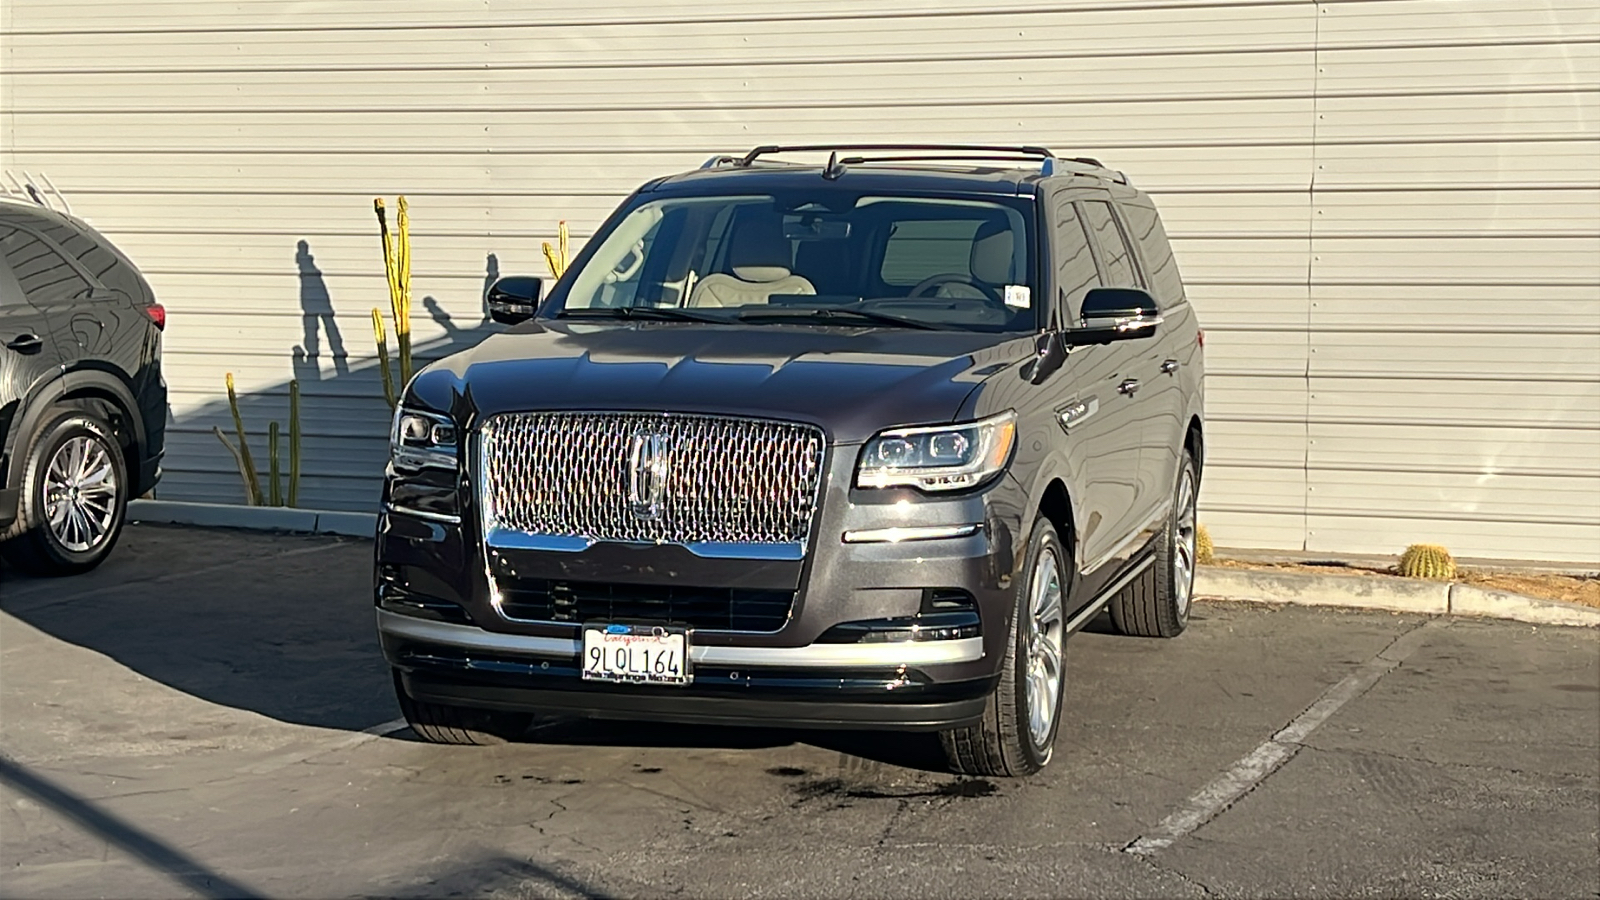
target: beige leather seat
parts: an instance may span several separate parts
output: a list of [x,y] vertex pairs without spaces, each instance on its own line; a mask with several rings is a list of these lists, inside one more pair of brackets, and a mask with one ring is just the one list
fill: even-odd
[[715,307],[731,307],[768,304],[773,294],[815,294],[816,290],[810,281],[791,272],[792,251],[789,239],[783,233],[781,220],[774,215],[766,215],[754,221],[736,225],[730,241],[727,257],[733,274],[717,273],[707,275],[694,287],[688,306]]

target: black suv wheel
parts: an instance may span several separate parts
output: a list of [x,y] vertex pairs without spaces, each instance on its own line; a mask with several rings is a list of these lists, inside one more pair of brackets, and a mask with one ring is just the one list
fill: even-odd
[[395,693],[403,715],[412,731],[422,740],[429,743],[459,745],[492,745],[503,744],[525,732],[532,723],[532,714],[468,708],[415,700],[408,695],[399,672],[394,672]]
[[1196,561],[1198,469],[1187,448],[1182,454],[1171,514],[1156,543],[1154,564],[1119,593],[1109,604],[1114,625],[1123,635],[1172,638],[1186,629],[1190,610]]
[[71,575],[95,568],[110,552],[121,534],[128,497],[128,478],[122,451],[108,424],[89,412],[69,411],[57,415],[35,440],[25,461],[19,517],[22,533],[0,545],[6,559],[22,571],[40,575]]
[[967,775],[1011,777],[1035,773],[1050,761],[1059,725],[1065,682],[1064,600],[1067,586],[1064,549],[1051,522],[1041,517],[1034,523],[1027,559],[1027,580],[1019,586],[1017,602],[1000,677],[979,724],[940,733],[952,769]]

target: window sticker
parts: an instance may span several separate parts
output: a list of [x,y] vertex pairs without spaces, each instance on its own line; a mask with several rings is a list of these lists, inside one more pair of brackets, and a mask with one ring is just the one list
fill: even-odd
[[1005,305],[1012,308],[1027,309],[1031,304],[1031,292],[1029,286],[1009,284],[1005,286],[1003,298]]

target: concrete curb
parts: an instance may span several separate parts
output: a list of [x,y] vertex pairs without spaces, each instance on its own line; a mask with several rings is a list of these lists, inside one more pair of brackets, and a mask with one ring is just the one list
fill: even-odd
[[198,503],[155,500],[133,500],[128,505],[127,520],[137,522],[238,528],[256,530],[275,530],[366,537],[373,537],[376,531],[376,513],[307,510],[279,507],[254,507],[241,505]]
[[1600,609],[1535,598],[1509,592],[1484,589],[1465,584],[1426,581],[1387,576],[1329,575],[1276,571],[1202,567],[1197,569],[1194,590],[1197,599],[1278,603],[1374,609],[1441,615],[1484,616],[1537,624],[1600,627]]

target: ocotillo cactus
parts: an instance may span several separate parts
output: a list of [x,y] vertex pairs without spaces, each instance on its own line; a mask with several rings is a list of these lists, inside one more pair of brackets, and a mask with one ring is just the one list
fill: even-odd
[[544,242],[541,248],[553,278],[558,279],[562,277],[570,261],[569,250],[569,232],[565,220],[558,222],[558,248],[553,248],[549,242]]
[[1448,550],[1442,546],[1426,544],[1413,544],[1407,548],[1401,556],[1398,568],[1399,574],[1406,577],[1434,580],[1452,580],[1456,574],[1456,564]]
[[[263,505],[262,490],[249,448],[238,404],[232,372],[228,373],[226,379],[230,407],[237,439],[237,445],[228,438],[220,428],[213,426],[213,432],[235,460],[245,490],[247,504],[254,506]],[[289,480],[286,506],[297,506],[301,463],[300,435],[299,388],[297,380],[291,380],[290,385],[289,455]],[[268,427],[269,453],[269,478],[267,503],[273,506],[286,505],[281,483],[280,424],[273,420]]]
[[300,394],[298,379],[290,381],[290,401],[289,446],[290,457],[289,480],[287,496],[287,506],[297,507],[301,465]]
[[262,501],[259,481],[248,446],[246,435],[238,405],[233,374],[229,371],[224,378],[238,446],[232,444],[218,427],[213,427],[214,433],[233,457],[239,470],[249,505],[260,506]]
[[410,250],[408,204],[403,195],[398,198],[397,229],[392,235],[389,230],[383,198],[374,198],[374,209],[380,225],[380,238],[383,251],[399,365],[398,389],[389,367],[388,349],[380,311],[375,306],[372,312],[386,399],[392,408],[398,404],[398,391],[403,390],[413,374],[410,320],[411,292],[410,288],[411,254]]

